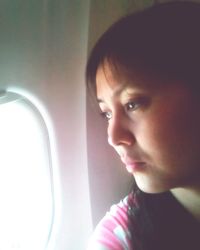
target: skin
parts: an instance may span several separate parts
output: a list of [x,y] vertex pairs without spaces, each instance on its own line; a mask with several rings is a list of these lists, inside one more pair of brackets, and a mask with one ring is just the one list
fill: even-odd
[[134,74],[130,77],[125,76],[115,73],[107,63],[99,67],[96,76],[96,85],[97,97],[102,115],[108,120],[108,126],[107,130],[109,143],[119,155],[128,170],[134,177],[139,188],[145,192],[150,193],[156,193],[171,190],[174,195],[180,203],[188,209],[196,218],[200,220],[200,212],[198,212],[200,204],[200,155],[199,151],[200,147],[200,101],[188,87],[178,82],[171,82],[163,84],[161,80],[151,77],[145,77],[140,74]]

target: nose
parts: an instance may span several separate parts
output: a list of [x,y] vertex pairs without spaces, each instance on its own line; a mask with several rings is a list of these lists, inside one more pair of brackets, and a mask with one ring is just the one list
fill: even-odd
[[108,128],[107,133],[108,131],[108,142],[111,146],[115,147],[121,145],[128,146],[132,146],[135,142],[136,141],[134,133],[134,125],[129,123],[131,123],[131,121],[128,121],[128,119],[121,117],[114,117],[114,115],[110,121],[109,120]]

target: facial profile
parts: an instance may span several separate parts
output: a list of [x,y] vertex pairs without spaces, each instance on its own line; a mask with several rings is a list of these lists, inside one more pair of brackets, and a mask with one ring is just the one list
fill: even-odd
[[96,78],[96,86],[97,96],[102,114],[108,120],[108,140],[110,144],[116,151],[119,155],[122,161],[126,166],[127,170],[133,174],[137,184],[141,190],[152,193],[165,191],[180,186],[186,186],[192,183],[199,183],[200,170],[199,166],[200,162],[199,150],[200,146],[200,134],[199,130],[200,122],[200,115],[197,115],[200,106],[200,102],[188,87],[178,82],[169,84],[162,85],[157,79],[152,83],[153,79],[149,79],[149,85],[147,78],[137,76],[134,80],[121,77],[119,81],[107,63],[105,67],[99,67]]

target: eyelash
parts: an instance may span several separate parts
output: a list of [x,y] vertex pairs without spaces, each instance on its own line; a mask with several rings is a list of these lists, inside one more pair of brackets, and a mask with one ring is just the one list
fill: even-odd
[[[131,101],[126,104],[125,105],[125,111],[129,112],[137,110],[142,104],[142,102],[136,101]],[[108,121],[112,118],[112,113],[109,111],[103,111],[100,113],[102,117]]]

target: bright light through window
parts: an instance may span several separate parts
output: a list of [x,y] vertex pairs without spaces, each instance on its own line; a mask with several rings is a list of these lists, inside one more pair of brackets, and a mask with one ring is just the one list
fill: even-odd
[[49,148],[48,132],[44,122],[36,108],[25,99],[17,95],[10,93],[6,93],[4,97],[0,97],[0,250],[12,250],[16,249],[23,250],[45,250],[51,231],[53,219],[53,200],[51,168],[51,164]]

